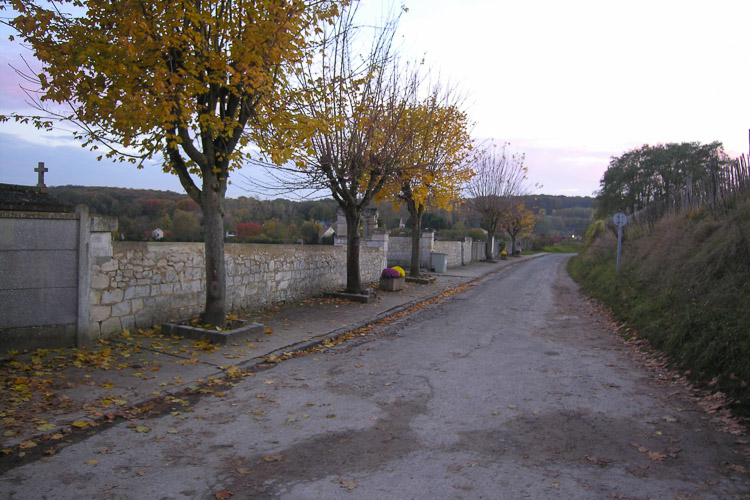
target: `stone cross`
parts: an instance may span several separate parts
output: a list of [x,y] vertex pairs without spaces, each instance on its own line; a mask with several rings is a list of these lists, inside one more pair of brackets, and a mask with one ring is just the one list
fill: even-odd
[[48,168],[45,168],[44,163],[45,162],[39,162],[38,167],[33,170],[38,173],[38,180],[37,187],[42,189],[46,188],[44,181],[44,172],[48,172]]

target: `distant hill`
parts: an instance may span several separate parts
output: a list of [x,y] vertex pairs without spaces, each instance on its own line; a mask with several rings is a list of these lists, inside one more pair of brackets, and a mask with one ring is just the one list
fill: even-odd
[[[157,228],[167,231],[167,239],[182,241],[201,240],[200,229],[201,212],[197,204],[184,194],[161,190],[75,186],[66,185],[48,188],[53,195],[70,203],[87,205],[93,213],[115,217],[119,220],[119,237],[128,240],[141,240],[150,238],[150,232]],[[300,238],[300,230],[305,222],[322,226],[335,224],[337,204],[331,199],[308,201],[293,201],[285,199],[261,200],[251,197],[227,198],[225,205],[225,224],[228,232],[235,233],[240,225],[250,223],[266,227],[264,238],[257,240],[269,242],[294,241]],[[582,235],[592,220],[594,198],[544,195],[525,196],[526,207],[542,216],[534,232],[538,234],[551,234],[565,236],[572,234]],[[478,220],[465,205],[455,211],[428,211],[423,222],[435,229],[447,229],[457,224],[467,228],[478,227]],[[408,219],[405,209],[393,210],[390,203],[380,203],[381,218],[389,230],[398,226],[399,221]]]
[[532,195],[525,197],[526,207],[541,217],[534,230],[534,234],[554,234],[562,236],[573,236],[582,237],[588,227],[594,220],[595,205],[596,199],[591,197],[572,196]]

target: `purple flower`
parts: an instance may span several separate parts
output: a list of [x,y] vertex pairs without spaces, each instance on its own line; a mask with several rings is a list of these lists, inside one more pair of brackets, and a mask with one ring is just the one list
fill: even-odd
[[381,272],[381,277],[386,278],[396,278],[400,277],[400,275],[397,270],[390,268],[386,268]]

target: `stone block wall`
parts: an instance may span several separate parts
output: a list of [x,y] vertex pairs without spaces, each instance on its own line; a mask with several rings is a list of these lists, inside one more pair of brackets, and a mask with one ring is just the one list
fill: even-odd
[[479,261],[486,260],[486,242],[482,241],[472,241],[472,248],[471,255],[473,261]]
[[463,259],[462,264],[464,265],[470,263],[472,260],[472,249],[473,239],[470,237],[466,237],[462,243],[462,253]]
[[388,252],[387,256],[388,266],[396,266],[407,267],[410,265],[411,257],[411,237],[407,237],[399,236],[395,237],[391,236],[388,243]]
[[[388,266],[399,266],[407,268],[411,267],[411,250],[412,244],[410,236],[388,237]],[[434,232],[427,231],[421,234],[420,247],[420,253],[421,267],[429,269],[431,261],[430,255],[434,248]]]
[[[202,312],[205,300],[204,244],[196,243],[114,242],[112,260],[91,266],[90,330],[103,336],[125,329],[146,328],[170,320],[180,320],[196,316]],[[228,311],[235,313],[249,312],[284,301],[295,301],[344,287],[346,279],[346,251],[345,247],[323,246],[225,244]],[[361,276],[364,283],[378,281],[385,257],[383,249],[362,247],[360,251]]]
[[39,347],[65,347],[76,343],[78,293],[79,217],[74,213],[30,212],[0,212],[0,342],[4,354],[7,349],[31,349]]
[[462,242],[456,241],[435,241],[433,250],[437,253],[443,253],[447,255],[447,263],[448,267],[454,267],[463,265],[462,246]]

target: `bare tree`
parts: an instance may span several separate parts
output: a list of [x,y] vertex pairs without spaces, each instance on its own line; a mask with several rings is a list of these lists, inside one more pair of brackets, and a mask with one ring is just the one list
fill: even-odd
[[477,147],[470,163],[475,175],[469,182],[467,186],[467,193],[473,208],[480,216],[480,226],[488,232],[487,247],[487,260],[491,260],[493,256],[492,242],[497,229],[508,215],[514,199],[528,193],[525,185],[527,169],[524,165],[525,155],[507,154],[507,143],[499,148],[493,143]]

